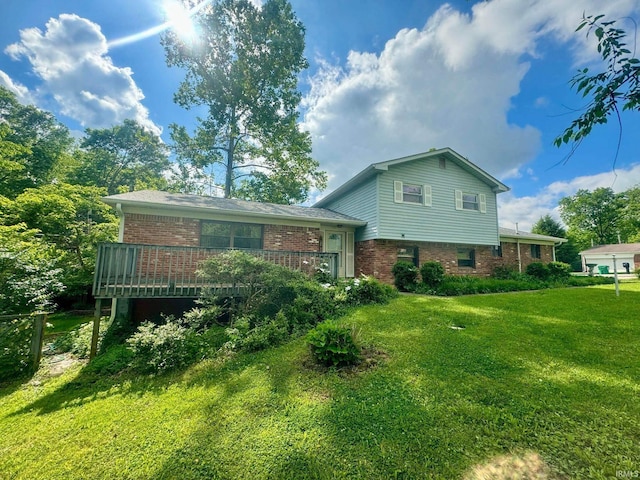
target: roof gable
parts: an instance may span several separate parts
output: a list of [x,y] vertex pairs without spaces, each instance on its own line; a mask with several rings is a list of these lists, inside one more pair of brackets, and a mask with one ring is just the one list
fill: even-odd
[[495,193],[505,192],[509,190],[507,186],[468,160],[450,148],[439,149],[381,162],[374,163],[370,165],[322,199],[315,203],[313,207],[322,207],[327,205],[332,201],[338,198],[359,185],[368,179],[385,171],[388,171],[389,167],[400,164],[433,158],[442,158],[454,162],[464,170],[489,185]]

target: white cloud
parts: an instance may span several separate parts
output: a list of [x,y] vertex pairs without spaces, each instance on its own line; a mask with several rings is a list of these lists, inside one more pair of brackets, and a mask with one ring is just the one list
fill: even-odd
[[30,104],[34,103],[33,97],[31,93],[27,87],[18,82],[14,80],[7,74],[0,69],[0,86],[4,87],[16,95],[17,99],[20,103],[26,104]]
[[62,14],[57,18],[52,18],[47,22],[45,32],[35,28],[20,30],[20,42],[8,46],[4,51],[15,60],[25,58],[29,60],[34,72],[44,83],[38,88],[42,94],[51,95],[59,105],[61,113],[77,120],[84,126],[96,128],[108,127],[121,122],[128,118],[134,119],[156,133],[160,133],[161,129],[149,119],[148,110],[140,103],[145,97],[132,78],[133,72],[128,67],[116,67],[108,54],[107,41],[97,24],[73,14]]
[[540,148],[541,132],[532,126],[513,124],[508,118],[512,99],[519,94],[521,82],[531,67],[526,58],[539,56],[538,43],[543,37],[564,43],[581,58],[593,58],[593,43],[587,50],[584,37],[574,33],[583,12],[604,12],[617,19],[638,8],[637,0],[610,0],[605,6],[597,0],[496,0],[474,4],[471,14],[463,14],[447,4],[440,8],[421,29],[402,29],[387,43],[380,54],[351,51],[344,66],[322,62],[319,70],[310,80],[310,91],[303,103],[305,110],[303,126],[313,137],[314,155],[331,174],[331,189],[370,163],[443,147],[451,147],[494,175],[503,178],[515,178],[521,175],[519,169],[536,156]]
[[605,172],[594,175],[577,177],[569,181],[560,181],[552,183],[539,191],[536,195],[517,198],[512,191],[498,195],[499,207],[499,221],[501,226],[513,228],[515,223],[519,223],[519,228],[523,230],[530,230],[533,224],[537,222],[542,216],[549,214],[560,221],[559,211],[557,206],[560,199],[575,194],[580,188],[592,191],[598,188],[612,188],[616,192],[622,192],[640,184],[640,163],[624,169]]

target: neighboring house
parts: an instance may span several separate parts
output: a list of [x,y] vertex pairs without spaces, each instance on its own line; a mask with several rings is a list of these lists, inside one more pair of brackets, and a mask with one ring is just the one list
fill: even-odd
[[[614,273],[614,257],[618,273],[626,273],[627,270],[623,264],[628,264],[630,274],[640,267],[640,243],[632,243],[630,244],[615,244],[598,246],[579,252],[582,258],[583,270],[588,271],[587,265],[592,265],[596,267],[608,267],[610,272]],[[595,272],[599,272],[596,268]]]
[[522,270],[533,261],[549,262],[555,259],[554,247],[565,240],[557,238],[498,228],[497,194],[507,191],[508,187],[449,148],[446,148],[371,165],[311,207],[268,204],[221,198],[150,191],[139,191],[109,196],[103,200],[114,207],[120,216],[119,244],[105,245],[99,250],[94,287],[95,298],[193,298],[197,296],[198,279],[195,273],[198,263],[216,249],[249,249],[269,260],[295,268],[308,270],[326,263],[336,276],[349,277],[368,274],[390,283],[394,280],[390,269],[399,260],[407,260],[418,265],[431,260],[440,261],[448,274],[490,275],[496,266],[507,265]]

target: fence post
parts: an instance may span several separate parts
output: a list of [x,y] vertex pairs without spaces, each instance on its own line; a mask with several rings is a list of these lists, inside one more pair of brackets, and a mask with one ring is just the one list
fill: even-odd
[[101,314],[102,299],[97,297],[95,306],[94,319],[92,334],[91,342],[89,360],[93,359],[97,353],[97,347],[99,335],[99,331]]
[[33,372],[37,371],[42,355],[42,350],[44,335],[44,330],[46,322],[46,313],[37,313],[34,318],[34,328],[31,343],[31,356],[32,362],[31,367]]

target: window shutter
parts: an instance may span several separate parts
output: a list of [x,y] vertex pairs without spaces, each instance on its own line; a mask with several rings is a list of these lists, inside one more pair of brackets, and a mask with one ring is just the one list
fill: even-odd
[[394,181],[394,202],[397,203],[402,203],[403,201],[403,183],[400,181]]
[[479,194],[479,204],[480,212],[483,213],[487,213],[486,196],[485,194]]
[[345,272],[345,277],[354,277],[354,232],[346,232],[346,239]]
[[455,190],[455,206],[456,210],[462,210],[463,208],[463,194],[461,190]]
[[423,185],[423,202],[425,206],[432,206],[432,189],[430,185]]

